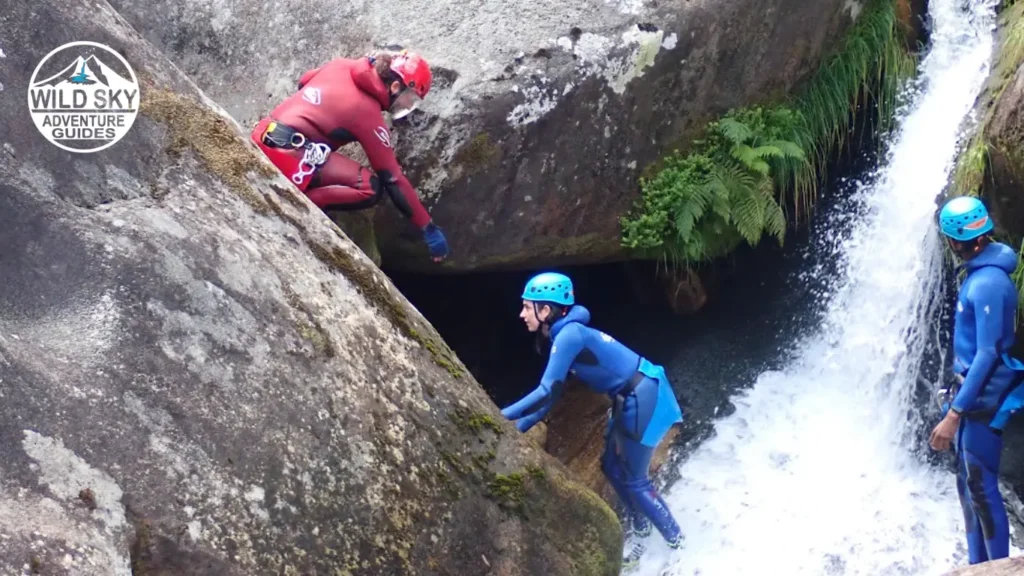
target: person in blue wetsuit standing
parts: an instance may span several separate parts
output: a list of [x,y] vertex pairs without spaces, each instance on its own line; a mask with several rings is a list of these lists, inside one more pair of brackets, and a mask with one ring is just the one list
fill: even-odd
[[[663,367],[651,363],[607,334],[588,326],[591,315],[586,308],[575,303],[573,284],[567,276],[555,273],[542,273],[529,280],[522,294],[522,309],[520,315],[531,332],[539,333],[550,345],[550,356],[538,388],[501,412],[504,416],[515,421],[519,431],[524,432],[543,419],[560,397],[569,374],[573,374],[593,390],[608,394],[613,400],[612,414],[606,428],[602,470],[630,514],[635,534],[640,538],[650,535],[652,522],[671,548],[679,548],[684,540],[679,527],[647,474],[654,450],[671,427],[682,420],[682,413]],[[636,564],[646,547],[639,540],[623,559],[627,568]]]
[[1001,434],[1010,416],[1024,405],[1024,387],[1019,386],[1024,375],[1024,364],[1007,354],[1015,341],[1014,329],[1017,310],[1017,290],[1010,276],[1017,266],[1017,254],[1007,245],[995,241],[989,236],[994,227],[982,201],[971,197],[958,197],[946,203],[939,214],[940,229],[967,272],[957,298],[953,338],[955,359],[953,368],[959,383],[946,392],[951,401],[944,406],[945,416],[931,433],[930,444],[935,450],[948,450],[954,441],[958,464],[957,486],[965,520],[970,565],[1009,556],[1009,530],[1006,510],[998,486],[998,475],[1002,446]]

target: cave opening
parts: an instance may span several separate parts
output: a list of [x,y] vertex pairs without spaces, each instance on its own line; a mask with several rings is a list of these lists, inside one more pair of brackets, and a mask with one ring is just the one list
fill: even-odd
[[428,275],[385,270],[395,285],[433,325],[499,407],[511,404],[537,386],[548,358],[536,351],[534,334],[529,333],[519,316],[522,288],[532,275],[545,271],[556,271],[566,274],[573,280],[577,303],[587,307],[592,317],[591,323],[648,357],[669,357],[680,332],[699,333],[702,325],[711,324],[723,314],[744,315],[757,305],[757,298],[749,292],[751,287],[781,289],[781,276],[771,271],[782,263],[783,250],[763,242],[756,249],[745,246],[735,254],[705,306],[693,315],[681,316],[674,313],[659,282],[656,263],[639,261],[456,274]]

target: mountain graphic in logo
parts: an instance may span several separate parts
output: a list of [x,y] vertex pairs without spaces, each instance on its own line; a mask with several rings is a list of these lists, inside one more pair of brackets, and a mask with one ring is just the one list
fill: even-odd
[[113,89],[133,88],[135,84],[130,80],[126,79],[110,68],[94,55],[90,55],[88,58],[78,57],[64,69],[49,78],[33,83],[32,88],[52,87],[60,89],[64,88],[89,86],[94,87],[105,87]]

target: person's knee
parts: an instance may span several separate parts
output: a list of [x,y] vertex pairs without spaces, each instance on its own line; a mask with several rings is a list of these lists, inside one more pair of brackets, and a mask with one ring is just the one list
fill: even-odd
[[374,207],[381,201],[384,193],[384,189],[379,178],[367,169],[363,168],[359,177],[356,189],[363,194],[363,199],[357,203],[349,208],[359,210]]
[[976,510],[981,506],[985,504],[987,489],[987,483],[982,470],[980,466],[969,464],[969,472],[966,484],[967,490],[974,508]]

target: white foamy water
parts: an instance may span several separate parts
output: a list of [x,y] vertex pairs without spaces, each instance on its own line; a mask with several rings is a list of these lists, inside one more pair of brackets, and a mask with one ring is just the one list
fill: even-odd
[[716,433],[681,464],[681,478],[664,496],[686,535],[685,548],[671,552],[659,537],[650,538],[648,553],[635,574],[643,576],[737,576],[760,574],[833,576],[939,575],[967,560],[954,475],[930,466],[910,449],[909,434],[920,422],[908,421],[923,350],[932,345],[926,325],[933,320],[941,276],[941,249],[934,222],[936,198],[948,180],[962,127],[987,76],[994,43],[996,0],[931,0],[932,43],[882,165],[858,194],[860,213],[848,240],[840,244],[834,257],[843,261],[821,329],[815,336],[796,344],[797,355],[783,371],[762,374],[752,388],[733,399],[737,411],[716,423]]

